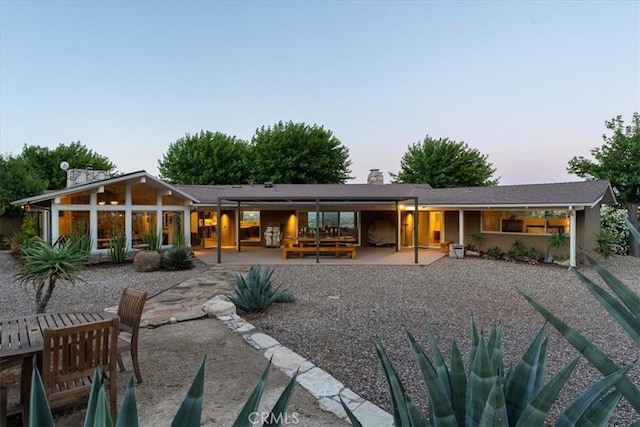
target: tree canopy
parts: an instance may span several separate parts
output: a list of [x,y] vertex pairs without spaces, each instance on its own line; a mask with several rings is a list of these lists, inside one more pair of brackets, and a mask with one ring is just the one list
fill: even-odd
[[16,216],[22,214],[22,210],[18,207],[11,205],[10,203],[17,200],[42,193],[47,187],[47,180],[41,178],[36,174],[32,172],[30,165],[26,162],[24,158],[0,155],[0,215]]
[[349,158],[348,150],[332,132],[321,126],[289,122],[285,123],[281,121],[270,127],[262,127],[258,129],[252,139],[251,156],[254,182],[263,182],[270,181],[280,183],[294,183],[298,184],[311,183],[344,183],[349,178],[351,162]]
[[[568,164],[568,171],[581,177],[589,179],[601,179],[609,181],[619,202],[626,205],[629,219],[634,227],[639,228],[638,217],[638,208],[640,204],[640,114],[637,112],[633,114],[631,124],[625,126],[621,115],[605,123],[605,127],[613,133],[603,135],[604,145],[590,150],[593,160],[580,156],[573,157]],[[631,238],[630,243],[630,254],[640,257],[640,248],[637,242]]]
[[250,182],[250,171],[247,165],[249,147],[246,141],[218,132],[202,131],[198,134],[193,135],[187,134],[170,145],[168,150],[158,162],[161,179],[171,183],[200,185],[231,184],[241,184]]
[[60,163],[64,161],[68,162],[71,168],[84,169],[90,167],[96,170],[103,170],[111,174],[116,173],[116,166],[105,156],[101,155],[86,147],[78,141],[70,143],[69,145],[61,144],[53,150],[47,147],[33,146],[24,145],[22,152],[19,156],[25,160],[31,169],[39,178],[48,181],[47,189],[52,190],[63,189],[66,185],[67,173],[60,168]]
[[476,149],[471,149],[465,142],[458,142],[444,138],[434,139],[427,135],[422,142],[418,142],[410,145],[401,160],[401,168],[398,174],[392,174],[393,178],[399,182],[406,183],[419,183],[428,184],[435,188],[496,185],[500,178],[492,179],[496,170],[488,160],[488,156],[482,154]]

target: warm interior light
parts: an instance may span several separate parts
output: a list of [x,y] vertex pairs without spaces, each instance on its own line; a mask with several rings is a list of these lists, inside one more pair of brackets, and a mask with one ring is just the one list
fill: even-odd
[[109,204],[113,205],[117,205],[118,203],[118,201],[113,200],[109,202],[111,203]]
[[98,204],[101,205],[105,205],[105,201],[99,201]]

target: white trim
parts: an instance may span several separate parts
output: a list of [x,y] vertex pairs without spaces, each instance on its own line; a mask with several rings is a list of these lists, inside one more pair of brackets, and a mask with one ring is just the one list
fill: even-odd
[[576,222],[577,224],[576,217],[576,212],[574,209],[570,209],[569,212],[570,228],[569,232],[570,236],[570,267],[575,268],[576,266],[576,255],[577,239]]
[[459,210],[459,242],[457,242],[461,245],[464,245],[464,210]]

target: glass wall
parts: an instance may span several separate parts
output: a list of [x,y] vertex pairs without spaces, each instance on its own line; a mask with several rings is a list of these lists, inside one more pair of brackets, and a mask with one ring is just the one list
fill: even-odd
[[357,232],[358,212],[348,212],[319,212],[319,218],[317,218],[316,212],[302,212],[298,215],[307,217],[307,222],[303,219],[298,221],[304,225],[305,221],[307,225],[299,227],[298,233],[299,237],[314,236],[317,224],[319,224],[320,231],[323,236],[331,237],[346,236],[357,237]]
[[163,245],[171,245],[183,243],[185,238],[183,227],[183,211],[163,211],[162,231],[163,235]]
[[131,185],[131,196],[133,205],[157,205],[157,193],[155,189],[149,187],[144,185],[139,184],[137,185]]
[[522,233],[535,234],[569,233],[569,226],[568,211],[564,210],[530,210],[526,211],[482,211],[482,232]]
[[154,211],[134,211],[132,214],[132,245],[136,245],[144,243],[144,237],[149,234],[156,235],[157,213]]
[[261,242],[260,225],[260,211],[242,211],[240,228],[240,238],[242,242]]
[[90,234],[90,211],[58,211],[58,239],[66,239],[78,234]]
[[97,249],[108,249],[110,240],[116,236],[125,234],[125,211],[97,211]]

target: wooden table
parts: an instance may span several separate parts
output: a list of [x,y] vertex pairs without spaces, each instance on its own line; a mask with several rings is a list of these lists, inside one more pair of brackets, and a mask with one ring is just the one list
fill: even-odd
[[23,409],[23,425],[28,425],[29,404],[30,390],[34,356],[41,356],[44,347],[43,336],[44,329],[70,326],[110,319],[116,316],[116,314],[105,312],[98,312],[94,313],[56,313],[25,316],[13,319],[0,319],[0,366],[3,360],[21,357],[25,375],[22,374],[20,398]]
[[[352,245],[356,241],[354,237],[348,236],[344,236],[342,237],[323,237],[319,239],[320,246],[318,248],[318,252],[325,253],[335,253],[336,258],[343,254],[350,256],[353,260],[355,257],[356,248]],[[315,237],[298,237],[296,246],[284,246],[282,249],[282,258],[286,260],[291,254],[298,253],[302,258],[305,253],[316,253],[316,245],[317,241]]]

